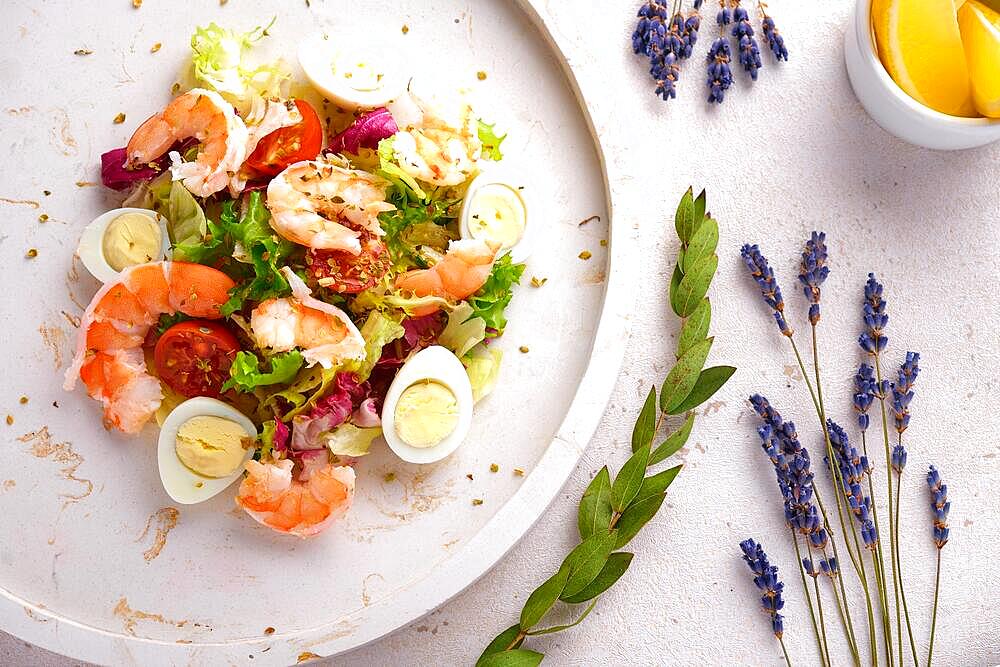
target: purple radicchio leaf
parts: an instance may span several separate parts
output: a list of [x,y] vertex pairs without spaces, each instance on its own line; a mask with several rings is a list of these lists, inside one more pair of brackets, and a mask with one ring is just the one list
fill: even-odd
[[333,137],[330,143],[329,150],[338,153],[358,154],[361,148],[377,149],[380,140],[392,136],[398,131],[398,127],[391,113],[385,107],[380,107],[362,115],[344,130]]

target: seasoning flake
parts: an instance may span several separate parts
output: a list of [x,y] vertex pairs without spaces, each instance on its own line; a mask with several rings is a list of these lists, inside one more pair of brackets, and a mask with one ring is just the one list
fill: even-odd
[[588,250],[584,250],[577,256],[582,260],[588,260],[592,257],[592,253]]
[[120,112],[114,117],[113,122],[115,124],[121,124],[125,122],[126,117],[125,113]]

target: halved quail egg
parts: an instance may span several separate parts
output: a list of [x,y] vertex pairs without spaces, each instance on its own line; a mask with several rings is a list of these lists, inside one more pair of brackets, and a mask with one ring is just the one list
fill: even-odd
[[99,216],[86,227],[79,242],[78,253],[84,265],[93,276],[102,282],[109,282],[115,279],[122,270],[130,266],[164,259],[169,252],[170,244],[165,219],[154,211],[140,208],[119,208],[108,211]]
[[489,166],[472,180],[466,192],[460,213],[460,232],[462,237],[482,240],[493,246],[499,246],[501,254],[509,252],[513,261],[522,263],[530,254],[528,212],[524,186],[505,169],[495,166]]
[[379,54],[390,53],[385,48],[375,51],[370,48],[366,49],[348,40],[323,34],[316,34],[303,41],[298,52],[298,59],[306,75],[316,89],[329,99],[347,110],[359,108],[368,109],[383,106],[404,92],[406,85],[406,78],[393,68],[393,60]]

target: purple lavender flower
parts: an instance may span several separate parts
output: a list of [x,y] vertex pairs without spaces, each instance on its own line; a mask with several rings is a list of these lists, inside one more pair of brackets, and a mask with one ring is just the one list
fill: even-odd
[[854,378],[855,392],[853,396],[854,409],[858,416],[858,423],[861,430],[866,431],[870,423],[868,411],[875,398],[876,380],[873,367],[862,362]]
[[818,577],[821,573],[821,566],[819,565],[814,566],[811,558],[802,558],[802,564],[806,574],[814,578]]
[[679,78],[679,67],[676,62],[677,58],[673,52],[669,52],[654,56],[651,60],[651,65],[650,74],[656,80],[657,86],[654,91],[656,95],[661,97],[664,101],[676,98],[676,83]]
[[919,353],[907,352],[905,361],[898,371],[898,381],[891,387],[892,397],[891,409],[893,413],[898,434],[902,434],[908,426],[910,419],[909,405],[914,395],[912,388],[919,371]]
[[688,16],[684,22],[684,27],[681,36],[683,46],[679,56],[684,59],[689,58],[693,52],[693,48],[697,42],[698,34],[700,27],[700,16],[695,12]]
[[888,319],[886,312],[886,302],[882,299],[883,287],[876,279],[873,273],[869,273],[868,280],[865,287],[865,301],[863,307],[863,317],[865,325],[865,330],[859,337],[859,345],[870,354],[875,355],[883,351],[887,345],[888,339],[884,332]]
[[877,531],[870,517],[872,507],[871,498],[863,493],[862,481],[868,472],[868,462],[849,441],[847,434],[841,427],[831,420],[826,420],[831,445],[836,461],[827,463],[837,465],[842,483],[842,491],[847,501],[848,507],[859,526],[862,538],[868,548],[874,549],[878,540]]
[[839,573],[839,567],[837,559],[834,557],[829,557],[831,558],[821,560],[820,563],[821,568],[824,574],[832,578],[837,576]]
[[733,18],[733,14],[731,10],[726,6],[722,6],[717,14],[716,19],[717,23],[720,27],[728,25],[732,22]]
[[776,60],[788,60],[788,52],[783,38],[775,24],[774,20],[769,16],[765,16],[762,21],[762,29],[766,43],[774,56]]
[[893,449],[891,455],[891,466],[897,474],[901,475],[906,465],[907,459],[907,453],[905,449],[901,444],[897,444]]
[[724,100],[725,92],[731,85],[733,81],[730,65],[731,59],[731,54],[728,42],[725,38],[720,37],[714,41],[708,52],[707,59],[708,64],[707,73],[707,84],[710,91],[708,102],[721,104]]
[[927,475],[927,482],[931,497],[931,508],[934,516],[933,529],[933,539],[937,548],[941,550],[949,540],[949,529],[947,520],[950,509],[950,503],[947,496],[947,485],[943,484],[938,471],[932,464]]
[[732,30],[732,35],[736,38],[739,51],[739,62],[750,75],[752,80],[757,80],[759,70],[762,66],[759,47],[754,35],[754,31],[750,23],[747,11],[741,7],[736,7],[733,13],[733,18],[735,25]]
[[650,0],[641,6],[637,15],[639,19],[632,36],[632,42],[634,53],[652,56],[654,46],[662,51],[663,47],[663,40],[666,36],[668,16],[666,6],[654,0]]
[[774,318],[782,333],[786,336],[792,336],[793,332],[784,317],[784,303],[780,288],[769,265],[767,260],[762,254],[756,244],[752,245],[746,244],[741,247],[741,256],[754,281],[758,284],[765,302],[773,311]]
[[740,543],[744,559],[754,575],[753,581],[756,586],[763,594],[761,598],[762,608],[771,618],[772,630],[776,637],[781,639],[783,632],[783,617],[779,612],[783,607],[782,593],[784,585],[778,578],[778,567],[770,564],[766,554],[761,546],[752,539],[747,539]]
[[821,286],[829,274],[829,268],[826,264],[828,256],[825,240],[825,233],[813,231],[810,238],[805,245],[800,265],[799,281],[802,285],[805,296],[810,303],[809,314],[809,320],[812,325],[816,325],[820,319],[820,310]]

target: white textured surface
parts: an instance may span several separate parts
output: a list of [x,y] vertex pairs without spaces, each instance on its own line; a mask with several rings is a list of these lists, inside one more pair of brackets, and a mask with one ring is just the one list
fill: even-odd
[[[780,664],[780,652],[766,629],[736,543],[750,534],[762,540],[786,579],[786,640],[794,662],[811,662],[814,653],[771,473],[758,446],[745,396],[761,390],[798,426],[805,445],[815,447],[815,420],[790,356],[737,260],[743,241],[761,242],[785,288],[794,324],[802,322],[803,302],[793,282],[798,249],[810,228],[824,228],[830,235],[833,270],[824,294],[823,341],[830,413],[849,423],[848,379],[857,361],[858,299],[866,271],[877,270],[885,282],[889,304],[890,359],[897,363],[905,348],[923,354],[908,442],[910,453],[904,500],[904,570],[919,646],[926,646],[933,554],[922,472],[930,461],[941,467],[952,497],[952,540],[946,548],[936,655],[940,665],[982,665],[1000,661],[1000,613],[994,603],[1000,584],[991,556],[1000,548],[998,473],[996,356],[1000,350],[998,284],[1000,197],[996,189],[1000,145],[962,153],[935,153],[905,145],[886,134],[866,117],[848,88],[840,48],[849,2],[828,3],[823,13],[804,3],[775,0],[771,8],[788,41],[792,61],[774,68],[767,53],[760,81],[751,89],[741,74],[722,109],[705,109],[700,60],[686,64],[678,99],[664,106],[648,94],[645,67],[628,49],[634,2],[558,9],[557,38],[578,55],[572,63],[615,164],[635,177],[620,195],[644,202],[643,215],[617,223],[637,225],[647,251],[635,259],[641,264],[640,298],[615,399],[572,479],[542,520],[495,570],[451,603],[399,633],[337,661],[337,665],[470,663],[493,634],[513,622],[528,590],[555,569],[575,538],[575,505],[589,478],[606,462],[617,468],[627,455],[629,427],[649,383],[661,379],[668,365],[677,324],[665,304],[665,284],[676,245],[664,223],[687,183],[708,187],[710,208],[722,225],[720,273],[713,289],[715,363],[733,363],[741,369],[699,419],[683,459],[687,464],[660,514],[630,546],[637,556],[631,570],[580,628],[534,642],[554,664]],[[0,645],[0,662],[7,664],[72,664],[9,640]],[[713,30],[707,20],[699,53]]]

